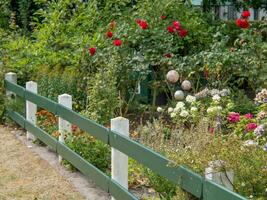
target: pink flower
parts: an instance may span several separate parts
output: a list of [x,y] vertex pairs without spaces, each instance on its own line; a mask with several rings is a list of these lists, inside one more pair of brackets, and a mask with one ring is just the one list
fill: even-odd
[[246,130],[248,132],[252,131],[257,128],[257,124],[255,123],[249,123],[248,125],[247,123]]
[[228,120],[228,122],[233,123],[239,122],[240,120],[240,114],[238,113],[233,113],[235,112],[231,113],[230,113],[227,118]]
[[248,113],[243,116],[247,119],[252,119],[253,117],[254,116],[250,113]]

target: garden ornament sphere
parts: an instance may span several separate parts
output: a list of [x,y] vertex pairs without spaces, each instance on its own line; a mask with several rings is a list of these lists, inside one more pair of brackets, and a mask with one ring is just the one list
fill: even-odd
[[179,101],[183,100],[185,96],[183,91],[181,90],[177,90],[174,95],[175,99],[178,101]]
[[171,83],[176,83],[179,79],[179,75],[177,71],[175,70],[170,70],[167,74],[166,76],[167,80]]
[[182,82],[181,86],[184,91],[189,91],[192,87],[191,82],[187,80],[186,80]]

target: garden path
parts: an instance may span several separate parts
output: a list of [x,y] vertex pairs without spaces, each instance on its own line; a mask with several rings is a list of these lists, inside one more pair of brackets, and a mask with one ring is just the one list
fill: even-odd
[[97,200],[104,200],[108,199],[108,195],[96,187],[93,183],[89,182],[78,172],[70,172],[58,164],[57,160],[57,155],[46,148],[34,144],[25,140],[25,136],[21,130],[13,130],[0,126],[0,200],[73,200],[80,200],[84,199]]

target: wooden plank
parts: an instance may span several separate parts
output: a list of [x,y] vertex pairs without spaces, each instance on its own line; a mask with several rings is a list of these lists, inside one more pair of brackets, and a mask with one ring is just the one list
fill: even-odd
[[231,191],[226,188],[211,181],[205,180],[203,186],[203,200],[240,200],[247,200],[247,199],[234,192]]

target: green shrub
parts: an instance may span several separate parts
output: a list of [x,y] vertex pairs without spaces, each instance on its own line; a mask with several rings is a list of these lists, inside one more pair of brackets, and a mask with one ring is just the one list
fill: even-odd
[[86,133],[79,135],[75,135],[69,134],[66,139],[65,142],[67,145],[69,147],[89,162],[98,168],[102,171],[107,173],[110,174],[111,156],[111,151],[109,147],[100,141],[95,139],[87,134]]

